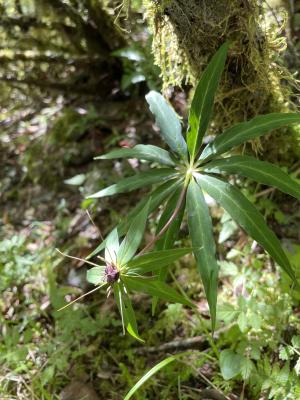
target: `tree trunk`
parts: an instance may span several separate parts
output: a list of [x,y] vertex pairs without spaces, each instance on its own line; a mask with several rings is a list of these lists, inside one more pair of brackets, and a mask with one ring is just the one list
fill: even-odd
[[[225,128],[241,121],[249,119],[258,114],[273,112],[287,112],[294,108],[290,100],[291,90],[286,83],[291,77],[287,70],[276,63],[278,53],[284,49],[283,39],[278,36],[280,28],[272,26],[261,26],[263,11],[255,0],[147,0],[147,16],[154,33],[154,50],[156,61],[161,68],[165,87],[185,83],[195,84],[209,60],[222,43],[227,40],[230,42],[230,48],[220,87],[217,96],[213,123],[211,127],[211,133],[221,133]],[[280,145],[283,140],[281,134],[274,149],[274,140],[268,144],[266,149],[270,155],[270,146],[275,153],[287,149],[285,141],[284,146]],[[260,142],[256,140],[253,144],[257,150],[261,149]],[[295,147],[294,141],[290,141],[292,151]]]

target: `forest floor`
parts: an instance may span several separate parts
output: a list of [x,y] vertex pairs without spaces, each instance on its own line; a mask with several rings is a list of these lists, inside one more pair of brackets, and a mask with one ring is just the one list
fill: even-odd
[[[135,295],[133,299],[140,332],[146,344],[140,344],[122,333],[121,322],[112,298],[98,292],[62,311],[57,311],[61,306],[91,289],[86,280],[87,265],[82,261],[63,258],[56,249],[83,259],[98,245],[102,238],[142,195],[142,191],[99,201],[85,200],[86,196],[144,166],[135,161],[93,161],[94,157],[116,146],[131,146],[137,143],[158,143],[158,137],[142,96],[105,105],[97,104],[59,109],[55,106],[45,115],[18,126],[13,136],[1,136],[1,174],[2,184],[0,255],[1,283],[0,399],[33,399],[90,400],[105,399],[119,400],[148,369],[171,354],[192,350],[187,355],[158,373],[138,393],[137,399],[291,399],[300,399],[300,319],[299,294],[290,290],[287,279],[256,243],[248,239],[229,217],[210,201],[220,267],[217,331],[211,336],[208,308],[194,260],[190,255],[172,266],[168,281],[187,293],[198,306],[198,312],[192,312],[181,305],[160,303],[155,316],[151,316],[151,301],[147,296]],[[282,241],[293,264],[300,267],[300,253],[299,238],[300,212],[296,202],[283,195],[245,181],[243,191],[264,214]],[[185,111],[185,99],[178,95],[174,102],[178,110]],[[184,220],[179,242],[185,245],[187,228]],[[153,233],[153,223],[159,214],[158,209],[149,224],[148,240]]]

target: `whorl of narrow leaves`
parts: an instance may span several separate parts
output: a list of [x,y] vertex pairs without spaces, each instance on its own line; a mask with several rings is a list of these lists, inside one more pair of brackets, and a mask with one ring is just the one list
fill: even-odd
[[[239,225],[271,255],[299,288],[294,271],[278,239],[255,207],[237,188],[223,180],[223,175],[238,174],[266,185],[270,185],[298,199],[300,198],[300,185],[277,166],[244,155],[219,157],[247,141],[269,133],[274,129],[300,122],[300,114],[293,113],[260,115],[247,122],[243,122],[226,130],[203,149],[203,138],[209,127],[215,95],[221,78],[229,47],[228,43],[224,43],[216,53],[206,68],[196,88],[189,115],[189,124],[186,134],[187,144],[183,135],[180,121],[176,113],[160,93],[151,91],[146,97],[160,131],[161,137],[168,146],[170,151],[151,145],[138,145],[130,149],[118,149],[97,158],[103,159],[124,158],[134,158],[165,166],[139,173],[101,190],[90,197],[97,198],[130,191],[152,185],[158,185],[150,194],[140,201],[129,214],[126,221],[120,223],[117,227],[117,233],[120,237],[127,233],[120,246],[110,244],[113,235],[116,239],[116,232],[100,245],[90,256],[97,254],[107,246],[105,258],[113,257],[107,253],[116,253],[118,263],[126,269],[125,273],[120,272],[120,282],[115,284],[114,288],[123,321],[129,333],[140,340],[127,291],[143,291],[153,296],[153,312],[158,298],[191,306],[191,302],[164,283],[168,265],[189,251],[193,251],[209,305],[213,330],[215,326],[218,280],[218,267],[211,219],[204,195],[204,191],[214,198]],[[164,204],[153,242],[155,251],[135,256],[141,242],[148,214]],[[186,210],[192,248],[171,250],[178,234],[183,216]],[[104,270],[96,267],[91,269],[88,275],[91,282],[96,283],[101,282]],[[143,277],[139,276],[149,272],[153,273],[155,277]]]
[[143,341],[139,335],[134,311],[129,296],[129,291],[135,291],[148,293],[154,297],[163,299],[169,301],[181,303],[193,307],[193,305],[190,301],[161,281],[150,277],[144,274],[166,268],[169,264],[177,260],[181,257],[191,252],[191,248],[174,249],[152,252],[141,255],[136,253],[141,243],[143,237],[151,199],[150,197],[143,208],[136,214],[131,223],[125,236],[120,244],[118,229],[116,228],[110,233],[106,240],[105,247],[105,258],[99,257],[106,265],[92,267],[87,273],[87,280],[92,284],[101,286],[106,285],[110,285],[114,292],[116,302],[118,306],[122,321],[123,329],[127,331],[131,336],[140,341]]

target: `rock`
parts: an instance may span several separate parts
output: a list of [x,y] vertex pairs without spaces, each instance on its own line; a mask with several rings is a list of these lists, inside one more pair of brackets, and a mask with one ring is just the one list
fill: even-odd
[[89,385],[85,383],[78,381],[73,381],[65,387],[60,394],[60,400],[100,400],[100,399],[94,389]]

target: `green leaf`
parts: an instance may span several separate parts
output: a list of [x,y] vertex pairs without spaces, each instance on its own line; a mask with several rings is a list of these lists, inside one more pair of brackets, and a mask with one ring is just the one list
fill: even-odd
[[122,320],[123,328],[125,327],[127,331],[131,336],[140,341],[144,342],[144,340],[139,336],[138,331],[135,315],[132,305],[131,301],[127,293],[125,288],[122,283],[115,283],[113,287],[114,291],[115,298]]
[[213,156],[224,153],[232,148],[241,144],[247,141],[258,137],[265,134],[270,133],[271,130],[296,123],[300,123],[300,114],[292,113],[271,113],[273,114],[261,115],[256,117],[249,121],[240,123],[228,129],[222,134],[217,136],[215,140],[206,146],[199,159],[203,161]]
[[[156,250],[162,250],[171,249],[179,233],[185,209],[185,201],[184,201],[179,211],[167,230],[163,236],[156,242],[155,247]],[[157,225],[156,234],[157,235],[169,220],[174,212],[178,203],[180,197],[184,186],[180,186],[168,200],[166,204],[163,212],[161,216]],[[159,271],[158,281],[159,280],[164,282],[166,280],[168,269],[164,268]],[[154,315],[158,299],[153,297],[152,302],[152,314]]]
[[300,199],[300,185],[287,174],[278,167],[270,163],[258,160],[252,157],[246,156],[234,156],[210,162],[204,168],[204,172],[215,173],[220,173],[237,174],[245,176],[263,184],[272,186],[277,188],[283,192]]
[[116,264],[117,260],[117,256],[119,248],[119,242],[118,231],[116,227],[108,236],[106,240],[105,255],[105,260],[111,263]]
[[217,290],[218,271],[219,267],[215,258],[215,244],[212,231],[212,223],[207,204],[201,189],[193,178],[189,185],[187,193],[187,202],[188,224],[193,247],[195,248],[194,253],[205,291],[207,299],[209,304],[212,322],[212,329],[214,330],[216,318]]
[[250,359],[246,357],[242,357],[241,362],[241,373],[242,377],[245,381],[249,379],[251,375],[251,373],[255,368],[254,364],[253,363]]
[[189,354],[189,352],[185,352],[176,355],[172,355],[172,356],[166,358],[149,370],[130,390],[126,395],[124,399],[124,400],[128,400],[132,398],[132,397],[139,388],[149,379],[161,369],[165,367],[179,358]]
[[248,323],[246,313],[242,311],[241,313],[240,311],[237,321],[238,325],[241,332],[246,332],[246,331],[248,327]]
[[224,67],[228,49],[228,43],[224,43],[214,55],[204,71],[198,84],[191,105],[189,117],[189,128],[187,136],[187,142],[190,155],[193,161],[202,143],[202,141],[207,129],[213,109],[214,99]]
[[220,232],[219,235],[218,243],[222,244],[223,243],[229,238],[233,235],[233,234],[238,228],[237,224],[236,224],[228,214],[229,213],[224,212],[220,222],[222,227]]
[[139,173],[131,177],[125,178],[119,181],[119,182],[101,190],[87,197],[88,198],[99,198],[107,196],[111,196],[115,194],[127,192],[146,186],[150,185],[174,178],[177,174],[173,169],[161,168],[162,169],[152,170],[148,171]]
[[211,176],[197,174],[197,180],[205,191],[218,202],[245,231],[264,248],[293,280],[296,282],[295,275],[287,257],[282,248],[280,242],[272,230],[269,229],[265,222],[264,218],[249,200],[236,188],[228,183]]
[[134,291],[147,293],[153,296],[156,296],[166,301],[168,301],[183,304],[192,307],[194,307],[193,303],[188,299],[179,294],[178,292],[164,283],[157,280],[154,280],[150,278],[136,278],[125,276],[121,276],[124,283],[130,290]]
[[129,334],[136,339],[142,342],[144,342],[144,340],[140,337],[138,333],[138,329],[135,314],[132,305],[131,301],[126,291],[126,287],[121,287],[123,304],[124,318],[126,328]]
[[99,267],[94,267],[88,270],[87,273],[87,281],[95,285],[98,285],[104,282],[105,280],[105,266],[97,266]]
[[64,180],[64,183],[70,185],[79,186],[83,184],[86,178],[86,175],[84,174],[79,174],[77,175],[76,175],[71,178]]
[[159,147],[152,145],[145,145],[139,144],[132,148],[123,148],[111,151],[107,154],[100,156],[94,158],[97,159],[102,159],[109,160],[107,159],[126,158],[135,158],[143,160],[151,161],[170,166],[175,166],[175,164],[171,157],[169,152]]
[[[147,196],[146,196],[129,212],[127,217],[125,221],[123,221],[117,225],[118,232],[120,236],[124,235],[129,225],[132,221],[135,216],[139,213],[148,201],[150,198],[149,209],[149,214],[158,208],[159,205],[169,196],[175,191],[182,182],[182,179],[168,181],[159,186]],[[106,239],[100,243],[94,251],[88,255],[87,259],[89,259],[96,255],[105,248],[106,243]]]
[[238,375],[241,371],[241,366],[243,357],[240,355],[233,352],[232,350],[226,349],[221,352],[220,357],[220,367],[222,375],[225,380],[229,380],[233,378]]
[[127,273],[130,274],[134,273],[137,274],[143,274],[148,272],[160,270],[161,268],[165,267],[187,254],[192,252],[192,248],[177,248],[179,249],[174,249],[158,251],[154,251],[137,257],[128,262],[127,266],[129,270]]
[[150,200],[148,200],[144,207],[136,216],[133,220],[126,235],[121,244],[118,253],[118,264],[121,266],[126,264],[135,254],[142,240],[146,224],[148,213]]
[[234,306],[228,303],[224,303],[224,304],[219,306],[217,311],[217,315],[218,319],[222,320],[227,324],[228,324],[234,320],[235,320],[239,313],[235,308]]
[[161,131],[161,135],[165,141],[174,152],[178,154],[185,159],[187,158],[187,146],[182,134],[181,126],[179,118],[174,110],[164,98],[161,94],[155,91],[151,91],[146,95],[146,99],[150,107],[151,112],[155,115],[157,124]]

